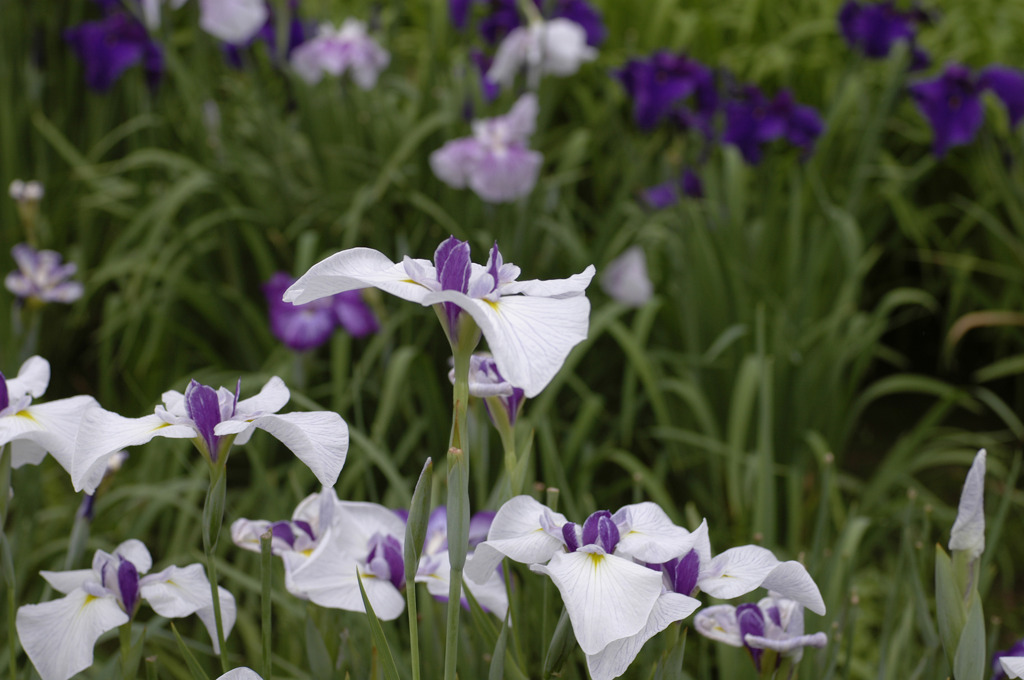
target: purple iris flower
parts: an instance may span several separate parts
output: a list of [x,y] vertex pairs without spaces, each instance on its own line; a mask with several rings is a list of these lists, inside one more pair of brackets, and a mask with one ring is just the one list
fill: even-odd
[[751,164],[758,164],[763,156],[763,146],[782,137],[808,154],[825,126],[814,108],[798,104],[787,89],[780,92],[771,101],[755,86],[746,86],[738,97],[726,104],[726,128],[723,140],[737,146],[746,161]]
[[18,270],[8,273],[4,282],[7,289],[22,300],[33,300],[43,303],[49,302],[72,303],[82,296],[84,288],[80,282],[68,280],[77,272],[77,266],[73,263],[62,264],[62,255],[49,249],[38,251],[26,244],[17,244],[12,249],[12,255],[18,266]]
[[[479,74],[482,95],[485,102],[490,103],[496,99],[500,92],[500,85],[487,77],[487,74],[493,63],[493,58],[478,50],[471,50],[469,57],[478,70]],[[471,118],[470,114],[467,119]]]
[[275,63],[289,59],[294,49],[315,35],[315,28],[307,22],[301,21],[294,13],[294,7],[298,4],[292,1],[292,18],[288,25],[288,35],[283,56],[277,53],[277,20],[273,6],[268,5],[269,17],[261,29],[243,45],[223,44],[224,53],[229,63],[236,68],[242,68],[241,50],[252,47],[261,42],[266,45]]
[[359,291],[347,291],[298,307],[281,301],[284,291],[296,280],[284,272],[277,272],[263,287],[269,309],[271,332],[286,346],[295,351],[306,351],[323,345],[340,324],[352,337],[362,337],[379,331],[379,324],[373,312],[363,300]]
[[[496,44],[513,30],[524,25],[516,0],[449,0],[450,15],[453,25],[461,31],[468,25],[469,14],[474,3],[486,4],[488,8],[486,16],[482,18],[479,27],[480,33],[489,44]],[[600,12],[585,0],[534,0],[534,4],[542,11],[545,19],[564,18],[579,24],[585,31],[588,45],[595,47],[603,43],[607,36],[607,30]]]
[[840,11],[838,19],[840,30],[848,43],[870,58],[880,59],[888,56],[894,44],[901,39],[913,44],[916,36],[916,25],[927,17],[919,10],[901,11],[890,1],[872,4],[861,3],[854,0],[849,0]]
[[[716,97],[713,72],[701,63],[684,55],[678,55],[665,51],[658,51],[645,60],[631,60],[616,75],[633,101],[633,113],[635,122],[643,129],[652,129],[677,108],[680,103],[693,95],[697,100],[697,110],[707,117],[714,110]],[[705,128],[705,124],[697,124],[699,118],[694,118],[695,126]]]
[[935,155],[941,158],[949,148],[971,143],[984,121],[984,110],[980,95],[986,90],[991,90],[1002,102],[1007,109],[1011,126],[1016,126],[1024,116],[1024,72],[1000,66],[990,66],[975,75],[964,65],[950,64],[939,78],[928,81],[920,81],[910,86],[910,91],[923,115],[929,120],[934,133],[933,148]]
[[661,210],[676,204],[680,200],[681,194],[693,198],[702,198],[704,194],[703,185],[700,178],[692,168],[686,168],[681,176],[641,190],[641,198],[648,207],[654,210]]
[[162,48],[151,39],[145,27],[140,21],[125,12],[115,11],[103,19],[84,23],[65,31],[64,38],[78,54],[84,65],[87,85],[97,91],[107,91],[125,71],[135,65],[141,63],[151,87],[157,83],[164,67]]

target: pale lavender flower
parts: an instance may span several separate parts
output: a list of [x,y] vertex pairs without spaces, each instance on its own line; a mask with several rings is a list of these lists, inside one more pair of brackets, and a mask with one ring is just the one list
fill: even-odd
[[[490,415],[492,407],[501,408],[505,413],[510,424],[514,425],[525,399],[524,391],[508,382],[502,375],[493,357],[486,353],[474,353],[470,358],[469,379],[469,394],[483,400]],[[449,380],[454,385],[456,380],[454,367],[449,372]]]
[[653,285],[648,275],[646,257],[643,249],[639,246],[632,246],[611,262],[605,270],[600,281],[602,289],[614,300],[629,307],[640,307],[646,304],[653,295]]
[[[199,0],[200,8],[200,26],[204,31],[225,42],[234,45],[242,45],[249,41],[264,25],[269,15],[269,11],[264,0]],[[175,0],[177,5],[181,4],[180,0]]]
[[535,186],[543,160],[542,154],[526,147],[528,140],[535,130],[538,107],[536,96],[530,92],[521,96],[508,114],[494,118],[475,120],[472,125],[473,136],[450,141],[430,155],[429,161],[434,174],[449,186],[458,189],[468,187],[483,200],[492,203],[512,202],[529,194]]
[[338,77],[349,71],[357,85],[365,90],[372,89],[376,84],[379,74],[390,63],[390,55],[367,33],[365,23],[354,19],[346,19],[338,30],[328,23],[321,25],[317,35],[296,48],[292,53],[291,64],[296,73],[311,86],[318,83],[325,74]]
[[37,202],[42,199],[45,193],[43,184],[35,180],[25,181],[18,179],[14,179],[9,186],[9,194],[11,198],[20,204],[27,202]]
[[8,273],[5,279],[5,287],[13,294],[25,301],[72,303],[83,295],[84,287],[80,282],[67,280],[77,272],[77,266],[73,263],[62,264],[62,256],[55,251],[49,250],[38,251],[27,244],[22,243],[14,246],[11,251],[13,257],[18,266],[18,270]]

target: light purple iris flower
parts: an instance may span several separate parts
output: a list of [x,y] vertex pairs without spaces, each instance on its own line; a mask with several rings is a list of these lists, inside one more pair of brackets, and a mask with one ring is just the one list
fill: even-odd
[[84,416],[71,463],[70,472],[74,489],[93,493],[101,480],[108,459],[121,449],[146,443],[155,437],[191,439],[200,452],[214,465],[225,459],[232,444],[245,445],[256,428],[266,431],[279,440],[307,465],[323,486],[333,486],[345,461],[348,448],[348,426],[337,413],[323,411],[277,414],[289,401],[290,393],[281,378],[273,376],[256,396],[239,401],[240,380],[234,391],[222,387],[217,391],[192,379],[184,394],[171,390],[163,394],[163,406],[156,407],[154,414],[140,418],[127,418],[98,407],[90,410]]
[[701,635],[732,646],[747,648],[758,671],[761,672],[767,656],[766,651],[772,651],[769,669],[774,669],[785,656],[795,665],[802,657],[804,647],[824,647],[827,643],[827,636],[821,632],[810,635],[804,635],[803,605],[772,592],[769,597],[763,599],[756,604],[746,604],[735,607],[728,605],[711,606],[698,613],[694,621],[694,626]]
[[[42,576],[55,589],[66,596],[44,603],[19,607],[16,619],[16,628],[23,647],[43,680],[66,680],[93,664],[93,649],[99,637],[105,632],[130,622],[144,599],[157,614],[169,618],[177,618],[197,614],[210,634],[214,650],[218,648],[211,588],[203,566],[197,563],[181,568],[172,566],[154,574],[143,576],[152,567],[153,561],[146,547],[139,540],[131,539],[119,545],[112,554],[100,550],[95,553],[91,569],[58,572],[42,571]],[[232,629],[236,617],[235,598],[223,587],[217,587],[225,636]]]
[[367,34],[365,23],[354,19],[347,19],[338,30],[330,24],[322,24],[317,35],[296,48],[291,54],[291,64],[296,73],[310,85],[316,84],[327,74],[338,78],[347,71],[351,73],[353,79],[360,88],[367,90],[374,88],[381,71],[389,65],[390,54]]
[[262,288],[268,303],[271,330],[275,337],[292,350],[303,351],[318,347],[327,341],[340,324],[352,337],[362,337],[380,330],[377,318],[364,301],[359,291],[348,291],[299,307],[283,302],[280,297],[296,280],[285,272],[277,272]]
[[483,200],[492,203],[512,202],[531,193],[536,183],[543,160],[542,154],[526,147],[528,140],[535,130],[538,107],[536,96],[530,92],[521,96],[508,114],[494,118],[474,120],[472,124],[473,136],[450,141],[430,155],[429,161],[434,174],[445,183],[456,189],[469,188]]
[[465,573],[469,581],[480,583],[489,577],[504,557],[530,565],[531,570],[550,576],[560,592],[578,642],[586,655],[592,679],[609,680],[624,673],[646,641],[672,623],[687,617],[700,606],[699,601],[687,595],[666,590],[660,573],[645,566],[689,551],[693,547],[695,535],[673,524],[661,508],[650,502],[625,506],[614,514],[602,510],[591,515],[581,527],[528,496],[513,497],[497,511],[486,541],[478,545],[473,559],[467,562]]
[[5,279],[5,287],[16,296],[26,301],[71,303],[81,298],[85,289],[80,282],[67,280],[77,272],[77,266],[73,263],[62,264],[62,256],[55,251],[49,250],[38,251],[25,243],[14,245],[11,252],[19,270],[8,273]]
[[630,307],[643,307],[653,296],[653,285],[648,275],[646,258],[643,248],[635,245],[629,248],[607,266],[601,277],[601,287],[613,300]]
[[336,253],[312,267],[285,294],[283,299],[294,304],[303,304],[344,291],[372,287],[425,306],[436,306],[454,347],[458,342],[462,320],[468,316],[485,337],[501,375],[531,398],[537,395],[558,372],[572,348],[586,338],[589,321],[590,304],[584,294],[594,274],[594,265],[567,279],[518,281],[520,267],[504,262],[496,244],[491,250],[486,266],[471,263],[469,243],[450,237],[437,248],[433,262],[407,257],[397,264],[380,252],[366,248],[355,248]]

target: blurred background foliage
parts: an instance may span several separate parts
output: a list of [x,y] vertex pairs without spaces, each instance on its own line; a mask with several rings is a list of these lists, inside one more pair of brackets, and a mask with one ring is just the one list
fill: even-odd
[[[484,104],[468,56],[478,38],[451,28],[447,3],[301,2],[303,16],[339,22],[349,15],[368,19],[393,59],[373,91],[330,79],[312,88],[278,65],[263,45],[245,52],[240,70],[227,63],[214,39],[196,30],[194,2],[159,29],[168,71],[155,89],[132,69],[107,93],[90,92],[62,31],[96,13],[91,3],[0,2],[0,186],[20,177],[46,183],[39,240],[77,264],[87,294],[73,306],[41,309],[37,351],[55,367],[48,398],[92,393],[107,408],[132,417],[148,413],[165,389],[182,389],[191,376],[217,386],[242,378],[246,395],[277,373],[293,388],[293,407],[337,409],[354,430],[352,450],[338,486],[339,497],[405,506],[424,457],[443,455],[448,439],[447,345],[428,311],[370,295],[384,328],[366,340],[338,333],[321,349],[296,356],[270,334],[261,284],[279,269],[297,275],[326,255],[355,245],[424,258],[449,234],[471,241],[478,262],[494,240],[527,278],[563,278],[594,262],[599,271],[630,244],[644,246],[656,296],[640,310],[626,309],[592,285],[591,332],[552,384],[525,408],[538,484],[561,488],[560,510],[579,520],[595,509],[651,498],[691,529],[707,516],[715,548],[756,541],[805,563],[821,587],[830,611],[818,624],[835,642],[803,663],[806,678],[942,678],[947,673],[930,611],[931,545],[946,540],[964,470],[978,447],[989,447],[989,546],[983,585],[997,649],[1024,632],[1020,595],[1022,548],[1014,542],[1024,498],[1016,487],[1024,413],[1024,140],[993,100],[979,140],[937,159],[931,152],[931,130],[907,94],[907,50],[870,62],[852,52],[836,30],[839,2],[732,0],[598,2],[610,33],[597,61],[572,78],[543,81],[536,147],[546,157],[537,190],[519,203],[495,206],[441,184],[428,169],[427,154],[468,129],[467,117],[505,112],[515,96]],[[827,126],[809,160],[781,147],[751,167],[731,148],[714,149],[702,170],[705,196],[654,212],[638,200],[641,189],[665,179],[698,153],[695,140],[665,128],[643,133],[632,123],[628,98],[611,70],[657,49],[679,50],[773,92],[784,87],[821,112]],[[158,441],[137,450],[97,507],[95,547],[144,537],[159,562],[197,558],[203,473],[188,446]],[[20,602],[36,601],[39,569],[59,566],[77,504],[63,471],[51,462],[16,472],[13,520]],[[949,0],[920,31],[920,43],[942,63],[1024,65],[1024,3],[996,0]],[[258,436],[230,465],[228,517],[285,518],[314,482],[283,449]],[[497,481],[499,446],[481,409],[475,416],[474,503],[484,508]],[[258,612],[257,558],[221,548],[223,584],[237,594],[242,611]],[[690,635],[686,667],[695,677],[744,677],[747,662]],[[352,637],[327,639],[366,678],[366,630],[355,615],[320,610],[313,618]],[[8,376],[20,365],[19,310],[0,294],[0,366]],[[311,649],[307,630],[274,648],[281,673],[302,677]],[[13,201],[0,201],[0,256],[23,238]],[[240,616],[234,652],[255,660],[260,644],[256,617]],[[149,633],[171,673],[182,674],[170,632],[153,623]],[[283,627],[305,625],[302,604],[283,595],[274,602]],[[658,661],[657,646],[636,661],[640,669]]]

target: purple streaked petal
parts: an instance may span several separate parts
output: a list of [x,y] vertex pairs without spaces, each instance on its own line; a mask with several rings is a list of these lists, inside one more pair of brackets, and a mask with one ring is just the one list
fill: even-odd
[[765,629],[765,623],[763,614],[757,604],[747,603],[736,607],[736,618],[740,636],[751,655],[758,670],[761,671],[761,663],[762,649],[750,647],[746,640],[748,635],[759,637],[763,637]]
[[366,560],[369,570],[380,578],[390,581],[395,588],[400,590],[405,584],[403,552],[402,546],[398,539],[390,535],[385,536],[378,533],[371,537],[370,544],[371,548]]
[[692,596],[696,590],[700,567],[700,559],[696,550],[691,549],[688,553],[678,560],[677,560],[671,573],[672,581],[672,589],[676,592],[685,595]]
[[290,546],[294,548],[295,539],[295,535],[289,522],[285,521],[278,521],[271,524],[272,536],[285,542]]
[[6,379],[2,372],[0,372],[0,411],[2,411],[8,407],[10,403]]
[[217,393],[213,388],[199,383],[193,379],[186,389],[184,402],[187,415],[194,423],[207,448],[207,452],[214,463],[218,460],[220,438],[214,432],[215,428],[221,421],[220,405]]
[[577,530],[577,524],[570,522],[568,522],[561,527],[562,536],[568,552],[576,552],[580,546]]
[[118,566],[117,573],[117,580],[121,601],[127,614],[132,616],[139,601],[139,574],[134,564],[130,561],[122,557]]

